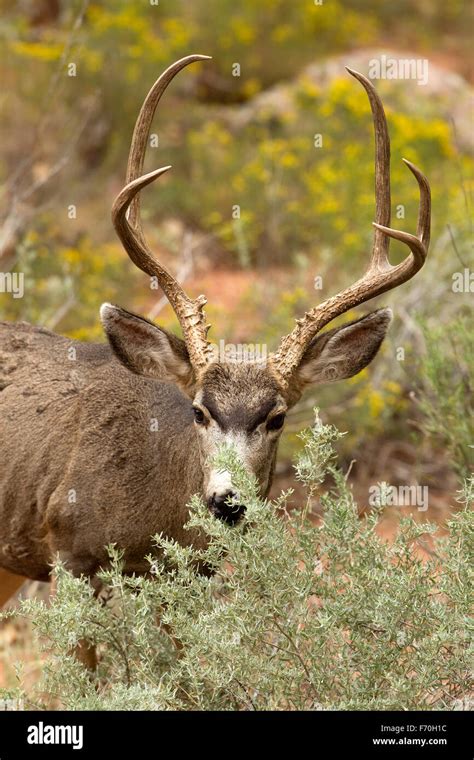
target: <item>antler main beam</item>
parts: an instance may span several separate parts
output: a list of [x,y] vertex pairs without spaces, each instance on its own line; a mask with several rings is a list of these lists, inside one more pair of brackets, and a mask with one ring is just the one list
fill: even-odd
[[148,247],[143,233],[140,212],[140,191],[171,168],[167,166],[142,176],[145,153],[151,125],[156,108],[166,88],[179,71],[195,61],[209,60],[210,56],[198,55],[190,55],[172,64],[159,78],[148,93],[135,124],[129,155],[125,186],[116,198],[112,208],[112,220],[117,233],[128,255],[136,266],[150,276],[156,278],[178,318],[193,368],[198,375],[204,368],[212,356],[212,351],[206,335],[210,326],[206,324],[204,309],[207,300],[202,294],[195,299],[190,299],[176,280],[157,260]]
[[[428,180],[416,166],[404,159],[406,164],[418,182],[420,194],[420,202],[416,235],[390,228],[390,144],[386,120],[382,102],[371,82],[361,74],[348,68],[348,72],[362,84],[368,95],[372,111],[375,136],[375,196],[376,204],[374,241],[369,266],[364,276],[346,289],[315,307],[298,320],[292,332],[283,338],[277,351],[270,359],[274,370],[284,385],[288,385],[305,352],[318,332],[336,317],[361,304],[411,279],[424,264],[429,246],[431,209],[431,198]],[[405,260],[396,266],[391,265],[388,258],[390,237],[407,244],[411,252]]]

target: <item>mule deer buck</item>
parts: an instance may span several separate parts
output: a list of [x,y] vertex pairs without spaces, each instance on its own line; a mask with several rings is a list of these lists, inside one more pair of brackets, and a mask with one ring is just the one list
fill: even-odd
[[[145,149],[154,112],[167,86],[181,69],[208,56],[191,55],[171,65],[155,83],[144,101],[133,133],[125,185],[112,206],[113,224],[126,252],[137,267],[158,282],[176,314],[183,333],[182,339],[141,317],[108,303],[101,307],[101,317],[108,344],[81,343],[25,323],[0,323],[0,607],[26,578],[48,581],[56,554],[73,573],[93,579],[99,568],[107,562],[106,545],[114,543],[124,551],[125,572],[146,572],[152,535],[162,532],[185,545],[203,539],[183,529],[191,496],[200,492],[214,516],[234,525],[246,509],[234,492],[229,473],[216,470],[212,461],[221,444],[234,446],[244,464],[256,478],[263,497],[268,493],[272,480],[278,443],[287,413],[308,385],[336,381],[356,375],[374,358],[384,338],[391,319],[390,309],[379,309],[340,327],[321,332],[335,317],[411,279],[425,262],[430,236],[430,191],[428,181],[416,166],[405,161],[419,184],[420,198],[416,236],[390,228],[390,158],[389,139],[383,105],[371,82],[358,72],[347,70],[363,85],[370,101],[375,131],[375,215],[373,248],[367,273],[343,291],[307,311],[266,361],[229,362],[217,359],[208,340],[203,295],[190,299],[172,275],[159,263],[147,246],[140,217],[140,192],[168,170],[168,166],[142,176]],[[390,237],[403,242],[411,251],[396,267],[388,262]]]

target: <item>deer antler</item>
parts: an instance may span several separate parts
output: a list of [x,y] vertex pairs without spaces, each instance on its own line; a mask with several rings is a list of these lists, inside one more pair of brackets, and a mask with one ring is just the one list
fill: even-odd
[[112,209],[112,220],[117,233],[127,253],[136,266],[148,275],[156,278],[178,318],[189,354],[190,360],[197,374],[205,367],[212,355],[212,350],[207,339],[208,328],[203,308],[207,300],[202,294],[193,300],[188,297],[181,286],[169,272],[161,265],[148,248],[143,233],[140,214],[140,191],[171,168],[167,166],[142,176],[145,151],[152,120],[157,106],[168,85],[179,71],[194,61],[208,60],[210,56],[198,55],[190,55],[175,62],[159,77],[149,92],[143,104],[135,125],[130,149],[125,186],[115,200]]
[[[408,281],[424,264],[428,250],[430,233],[431,197],[428,181],[418,168],[408,161],[403,159],[418,182],[420,194],[420,202],[416,235],[390,228],[390,144],[386,120],[382,102],[370,81],[360,73],[347,68],[348,72],[362,84],[368,95],[372,111],[375,135],[375,191],[376,205],[374,243],[369,266],[364,276],[346,289],[315,307],[298,320],[292,332],[283,338],[276,353],[271,356],[270,360],[275,371],[284,385],[288,385],[305,352],[312,340],[321,329],[336,317],[361,304]],[[390,238],[399,240],[407,245],[411,252],[405,260],[396,266],[391,265],[388,258]]]

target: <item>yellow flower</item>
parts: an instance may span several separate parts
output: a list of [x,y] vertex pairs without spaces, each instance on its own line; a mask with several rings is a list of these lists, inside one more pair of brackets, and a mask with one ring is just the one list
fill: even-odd
[[369,408],[370,414],[374,419],[378,418],[383,410],[385,405],[383,395],[376,391],[372,391],[369,396]]
[[174,47],[178,48],[183,47],[189,43],[191,36],[191,30],[188,24],[183,24],[182,19],[175,18],[163,19],[162,26],[165,31],[170,36],[170,41]]
[[242,175],[236,175],[236,176],[232,178],[232,182],[231,183],[232,189],[239,193],[243,192],[245,189],[245,183],[243,178]]
[[283,167],[290,168],[297,166],[299,162],[298,162],[297,158],[294,154],[287,152],[285,153],[284,153],[280,160]]
[[27,57],[33,58],[44,61],[54,61],[59,59],[63,50],[63,46],[59,44],[32,43],[28,42],[16,41],[11,43],[11,47],[15,53]]
[[395,395],[399,395],[401,390],[401,388],[400,384],[394,381],[388,380],[389,381],[385,381],[383,385],[385,389]]
[[252,97],[259,92],[261,88],[260,81],[256,78],[249,78],[245,83],[242,89],[244,94],[248,97]]
[[321,88],[316,85],[314,81],[307,76],[303,76],[299,81],[299,90],[305,95],[309,97],[314,99],[318,98],[321,94]]
[[213,211],[205,217],[204,222],[207,225],[212,227],[213,226],[219,225],[222,221],[222,215],[217,211]]
[[287,40],[292,35],[293,29],[289,24],[282,24],[273,29],[271,36],[274,42],[281,43]]
[[71,264],[80,264],[82,256],[79,250],[72,248],[66,248],[61,251],[61,255],[64,260]]
[[256,35],[256,29],[243,19],[241,18],[234,18],[230,25],[231,29],[234,34],[236,41],[245,45],[250,45],[255,41]]

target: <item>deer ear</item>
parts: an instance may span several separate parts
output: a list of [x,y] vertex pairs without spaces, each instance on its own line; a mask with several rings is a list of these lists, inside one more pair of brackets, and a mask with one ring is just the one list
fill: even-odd
[[370,363],[377,353],[385,336],[392,317],[391,309],[380,309],[341,327],[335,328],[315,337],[305,353],[297,371],[297,378],[301,391],[307,384],[319,384],[332,382],[348,378],[357,374]]
[[188,395],[193,396],[194,375],[186,346],[184,341],[149,321],[112,304],[104,303],[100,310],[101,320],[110,345],[117,358],[130,370],[136,374],[177,383]]

